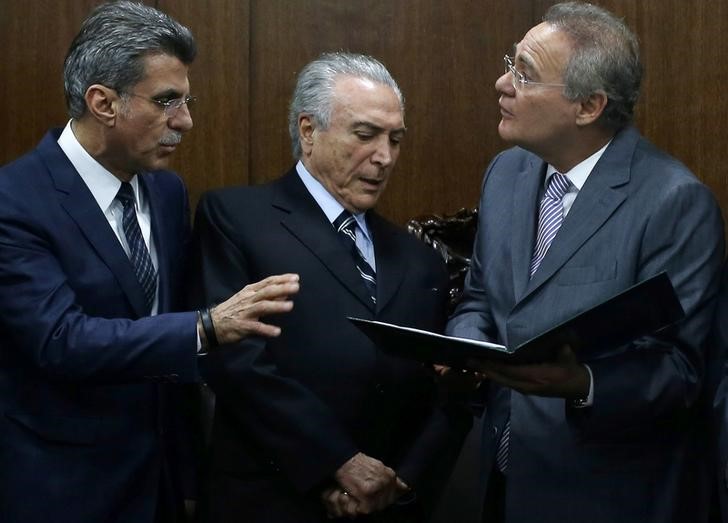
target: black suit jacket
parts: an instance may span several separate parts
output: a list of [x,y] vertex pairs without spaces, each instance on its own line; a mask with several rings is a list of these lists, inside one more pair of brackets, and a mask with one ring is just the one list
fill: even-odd
[[202,275],[201,302],[222,301],[244,285],[278,273],[300,273],[301,288],[291,313],[266,319],[283,327],[280,338],[248,341],[237,347],[206,356],[203,375],[218,397],[213,433],[207,517],[212,521],[326,521],[318,496],[320,488],[331,482],[334,472],[358,451],[382,460],[427,499],[441,459],[451,454],[471,419],[456,408],[435,408],[436,393],[431,376],[421,365],[384,355],[345,318],[351,316],[395,322],[429,330],[441,330],[445,320],[446,270],[435,252],[371,211],[368,218],[375,248],[377,275],[377,304],[374,308],[352,259],[327,218],[293,170],[281,179],[263,186],[227,189],[203,195],[196,214],[195,235],[199,250],[198,273]]

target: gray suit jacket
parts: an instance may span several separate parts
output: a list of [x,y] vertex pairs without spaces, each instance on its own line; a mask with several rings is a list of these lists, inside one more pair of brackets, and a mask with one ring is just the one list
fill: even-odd
[[506,498],[506,522],[648,522],[701,521],[708,490],[702,425],[697,422],[695,405],[704,376],[705,349],[723,252],[723,229],[720,211],[711,193],[682,164],[657,149],[629,127],[616,135],[584,185],[535,276],[529,279],[529,268],[537,225],[537,211],[546,165],[539,157],[517,147],[497,155],[486,172],[480,206],[479,227],[463,300],[447,327],[450,334],[516,345],[636,283],[665,270],[673,282],[687,317],[672,330],[606,350],[584,350],[577,356],[591,367],[594,378],[594,404],[588,409],[573,409],[562,399],[529,396],[492,385],[488,388],[483,432],[482,483],[476,492],[484,493],[497,442],[506,419],[511,419],[510,453]]

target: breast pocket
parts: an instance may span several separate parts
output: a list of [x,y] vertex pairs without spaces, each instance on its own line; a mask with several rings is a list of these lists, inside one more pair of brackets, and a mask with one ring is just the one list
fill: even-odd
[[567,286],[576,285],[582,285],[612,280],[617,277],[617,260],[609,260],[598,264],[583,266],[565,267],[558,272],[554,280],[557,285]]

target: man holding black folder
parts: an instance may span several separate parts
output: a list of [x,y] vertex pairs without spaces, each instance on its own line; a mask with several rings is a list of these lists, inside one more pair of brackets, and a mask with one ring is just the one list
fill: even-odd
[[704,376],[705,348],[723,253],[723,231],[720,211],[711,193],[684,166],[649,143],[630,125],[642,75],[636,37],[614,14],[590,4],[571,2],[550,7],[542,23],[531,29],[504,57],[505,71],[496,82],[501,114],[498,133],[515,147],[498,155],[486,170],[480,206],[478,231],[463,300],[448,324],[448,334],[514,346],[652,276],[666,270],[686,315],[675,327],[617,346],[562,347],[554,361],[536,365],[483,364],[485,408],[481,456],[485,521],[528,522],[704,522],[708,477],[695,404]]

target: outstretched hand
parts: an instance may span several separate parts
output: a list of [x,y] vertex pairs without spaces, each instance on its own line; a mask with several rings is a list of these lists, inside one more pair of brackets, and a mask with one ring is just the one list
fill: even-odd
[[[273,314],[285,313],[293,309],[293,303],[289,298],[299,290],[299,277],[296,273],[271,276],[260,281],[246,286],[227,300],[212,308],[210,312],[215,334],[219,344],[233,343],[247,337],[255,335],[269,337],[274,337],[280,335],[280,328],[260,321],[261,318]],[[204,341],[204,329],[199,325],[198,329]]]

